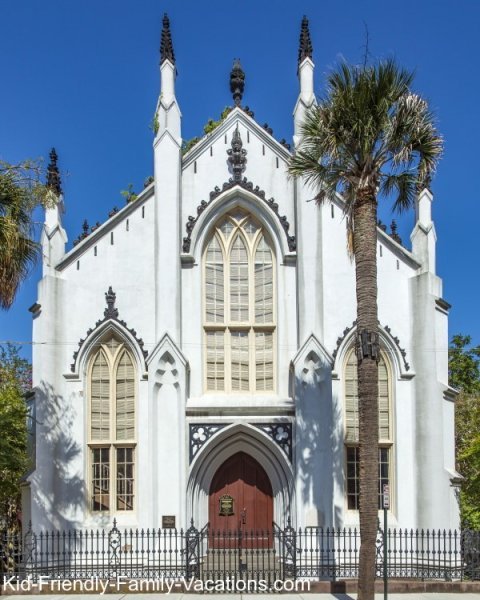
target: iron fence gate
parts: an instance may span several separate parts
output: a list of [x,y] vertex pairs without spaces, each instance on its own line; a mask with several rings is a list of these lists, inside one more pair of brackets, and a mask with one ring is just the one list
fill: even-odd
[[[115,521],[111,529],[26,532],[9,534],[4,532],[0,534],[0,575],[37,580],[43,575],[52,579],[75,580],[98,578],[107,580],[117,578],[187,582],[192,580],[265,582],[265,586],[270,587],[274,581],[306,579],[317,580],[333,580],[358,577],[360,538],[358,529],[312,527],[296,529],[288,523],[283,529],[275,525],[269,531],[252,531],[246,530],[218,531],[207,526],[198,530],[192,522],[188,529],[134,529],[119,528]],[[389,578],[401,578],[449,580],[480,580],[480,531],[388,530],[387,566]],[[377,550],[378,576],[383,568],[383,548],[379,531]]]

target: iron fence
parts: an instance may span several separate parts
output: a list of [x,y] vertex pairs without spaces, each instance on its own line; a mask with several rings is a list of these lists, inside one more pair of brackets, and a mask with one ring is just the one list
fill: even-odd
[[[101,579],[182,580],[264,580],[268,587],[274,581],[307,579],[320,580],[333,580],[358,577],[360,538],[359,530],[310,527],[295,530],[289,523],[284,529],[275,525],[269,531],[251,531],[247,530],[217,531],[207,526],[200,530],[192,524],[188,529],[127,529],[118,527],[115,521],[111,529],[26,532],[0,534],[0,575],[37,580],[42,576],[52,579],[73,580],[97,578]],[[387,555],[388,577],[427,580],[480,580],[480,531],[412,530],[390,529],[387,533]],[[384,549],[380,530],[377,541],[377,575],[382,575]]]

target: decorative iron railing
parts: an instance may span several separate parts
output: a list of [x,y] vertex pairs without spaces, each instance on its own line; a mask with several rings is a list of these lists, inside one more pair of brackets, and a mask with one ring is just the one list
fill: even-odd
[[[12,534],[0,533],[0,575],[36,581],[41,577],[50,579],[81,580],[96,578],[104,580],[119,578],[128,579],[185,581],[193,579],[206,580],[264,580],[269,584],[279,580],[322,579],[333,580],[358,577],[360,538],[358,530],[311,527],[295,530],[289,523],[283,529],[275,525],[268,531],[251,531],[247,530],[217,531],[207,526],[200,530],[192,523],[188,529],[134,529],[119,528],[115,521],[111,529],[25,532]],[[423,580],[480,580],[480,531],[410,530],[391,529],[387,533],[387,565],[389,578],[411,578]],[[381,577],[383,566],[383,541],[379,531],[377,550],[377,574]]]

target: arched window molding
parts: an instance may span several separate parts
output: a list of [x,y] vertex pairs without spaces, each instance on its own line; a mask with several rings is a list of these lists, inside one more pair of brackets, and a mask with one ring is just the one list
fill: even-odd
[[204,341],[204,388],[207,393],[221,392],[226,393],[274,393],[276,356],[275,257],[273,246],[267,233],[260,223],[250,213],[237,206],[218,220],[206,243],[203,255],[204,304],[203,311]]
[[[359,498],[359,451],[358,447],[359,437],[357,357],[352,347],[346,354],[344,366],[344,429],[345,451],[345,487],[347,510],[358,510]],[[378,366],[379,386],[378,402],[379,420],[379,508],[381,508],[381,497],[384,484],[390,484],[390,493],[393,497],[393,457],[394,449],[393,398],[393,374],[392,365],[383,349]]]
[[87,375],[88,403],[88,482],[89,506],[93,512],[107,511],[111,513],[133,511],[135,507],[135,472],[137,379],[134,355],[121,338],[109,332],[92,352],[88,362]]
[[[393,335],[391,329],[388,325],[383,326],[379,323],[378,333],[383,353],[388,357],[388,362],[392,377],[401,380],[409,380],[416,376],[407,361],[407,353],[400,345],[399,339]],[[356,320],[352,324],[344,329],[342,334],[338,337],[336,345],[332,353],[333,361],[333,372],[336,379],[337,373],[341,371],[342,367],[345,363],[352,346],[355,342],[355,338],[357,331]]]
[[205,247],[206,240],[210,238],[211,232],[211,224],[220,220],[225,215],[239,207],[249,213],[255,214],[267,233],[276,257],[282,257],[284,263],[290,263],[295,262],[295,253],[289,250],[285,234],[280,221],[268,203],[261,201],[252,191],[237,187],[221,192],[201,210],[195,220],[195,226],[191,234],[190,255],[183,254],[182,262],[188,265],[190,262],[188,257],[198,261]]

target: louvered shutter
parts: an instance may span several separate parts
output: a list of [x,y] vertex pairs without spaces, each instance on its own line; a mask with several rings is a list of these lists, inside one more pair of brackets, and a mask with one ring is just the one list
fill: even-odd
[[103,350],[100,350],[95,357],[92,368],[91,377],[91,437],[92,441],[97,441],[108,440],[110,435],[110,379],[109,368],[107,360]]
[[358,441],[358,400],[357,377],[357,363],[355,353],[351,351],[345,370],[345,408],[346,422],[345,427],[346,441],[350,442],[354,442]]
[[215,235],[210,242],[207,249],[205,272],[206,279],[205,284],[205,289],[206,299],[205,303],[206,311],[206,321],[210,323],[220,323],[224,321],[224,269],[222,249],[218,239]]
[[379,363],[378,370],[378,386],[379,390],[378,397],[379,421],[379,439],[385,441],[390,439],[389,389],[388,370],[383,357],[382,357]]
[[262,234],[255,256],[255,323],[269,323],[273,322],[273,268],[272,253],[263,235]]
[[256,391],[273,391],[273,332],[256,332],[255,337],[256,389]]
[[230,319],[234,322],[248,322],[249,318],[248,262],[248,256],[245,244],[241,237],[238,234],[233,243],[230,254]]
[[130,355],[124,350],[117,367],[116,380],[116,440],[133,440],[135,436],[135,375],[134,366]]
[[231,387],[232,391],[249,391],[249,341],[248,332],[244,331],[231,331]]
[[207,345],[206,352],[207,356],[206,367],[207,391],[224,391],[225,387],[224,378],[225,380],[224,367],[224,332],[213,331],[215,332],[206,332],[206,339]]

